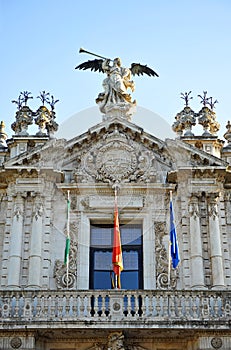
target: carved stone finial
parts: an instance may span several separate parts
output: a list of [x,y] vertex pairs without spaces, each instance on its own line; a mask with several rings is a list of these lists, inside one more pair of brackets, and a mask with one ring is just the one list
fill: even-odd
[[7,134],[5,132],[5,125],[4,121],[1,121],[0,124],[0,149],[2,148],[6,148],[7,146],[5,141],[7,140]]
[[225,140],[226,139],[228,143],[228,147],[231,147],[231,125],[230,121],[228,121],[226,126],[227,130],[224,135]]
[[184,136],[192,136],[194,135],[191,130],[192,130],[192,126],[196,125],[196,114],[187,104],[182,111],[177,114],[175,118],[177,120],[176,121],[172,126],[173,131],[174,131],[180,136],[182,136],[184,129],[185,131]]
[[[47,134],[48,134],[50,138],[53,138],[54,132],[58,131],[58,124],[53,120],[56,118],[54,108],[55,104],[60,100],[55,100],[53,95],[51,95],[51,100],[50,97],[50,93],[46,93],[45,91],[41,91],[40,96],[37,96],[41,101],[43,105],[39,107],[35,114],[36,118],[35,119],[35,124],[39,126],[39,132],[35,135],[39,136],[43,136]],[[49,104],[51,108],[51,110],[50,110],[45,106],[45,102]]]
[[33,124],[33,113],[29,107],[25,105],[26,106],[21,107],[16,113],[16,122],[12,123],[11,126],[12,130],[14,131],[16,135],[24,136],[28,136],[29,135],[27,131],[29,125]]
[[220,125],[216,120],[216,113],[206,106],[205,106],[199,111],[198,116],[198,122],[203,126],[204,130],[203,136],[210,136],[215,134],[220,129]]

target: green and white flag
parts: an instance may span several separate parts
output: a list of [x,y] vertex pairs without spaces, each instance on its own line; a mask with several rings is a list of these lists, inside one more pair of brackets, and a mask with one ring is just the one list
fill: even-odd
[[70,244],[70,239],[68,236],[66,239],[66,243],[64,255],[64,262],[65,266],[67,264],[69,260]]
[[69,222],[70,206],[69,191],[68,189],[67,204],[67,231],[66,242],[64,256],[64,264],[68,266],[69,260],[70,247],[70,243],[69,226]]

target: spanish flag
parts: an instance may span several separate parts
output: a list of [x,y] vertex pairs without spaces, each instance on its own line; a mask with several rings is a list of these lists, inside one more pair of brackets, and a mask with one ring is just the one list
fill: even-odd
[[119,223],[118,211],[117,200],[117,196],[115,192],[115,200],[114,219],[114,231],[113,246],[112,259],[113,269],[115,276],[115,288],[116,288],[120,289],[121,287],[120,275],[122,270],[123,270],[123,264],[122,251],[120,234]]

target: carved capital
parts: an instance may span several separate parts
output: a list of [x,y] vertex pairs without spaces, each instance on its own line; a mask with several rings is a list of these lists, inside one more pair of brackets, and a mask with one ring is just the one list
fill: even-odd
[[219,198],[219,193],[212,193],[214,194],[210,194],[207,198],[208,204],[208,215],[213,218],[214,221],[217,216],[218,218],[218,208],[217,206]]
[[194,195],[192,195],[189,202],[188,209],[190,216],[194,218],[196,220],[197,217],[199,217],[200,213],[199,209],[198,196]]

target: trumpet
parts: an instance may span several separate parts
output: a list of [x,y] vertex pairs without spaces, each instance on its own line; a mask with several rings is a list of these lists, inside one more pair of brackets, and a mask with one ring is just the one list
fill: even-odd
[[101,58],[105,60],[108,60],[113,61],[110,59],[97,54],[95,54],[91,52],[84,50],[86,49],[80,48],[79,51],[79,53],[86,53],[94,56],[97,57]]

